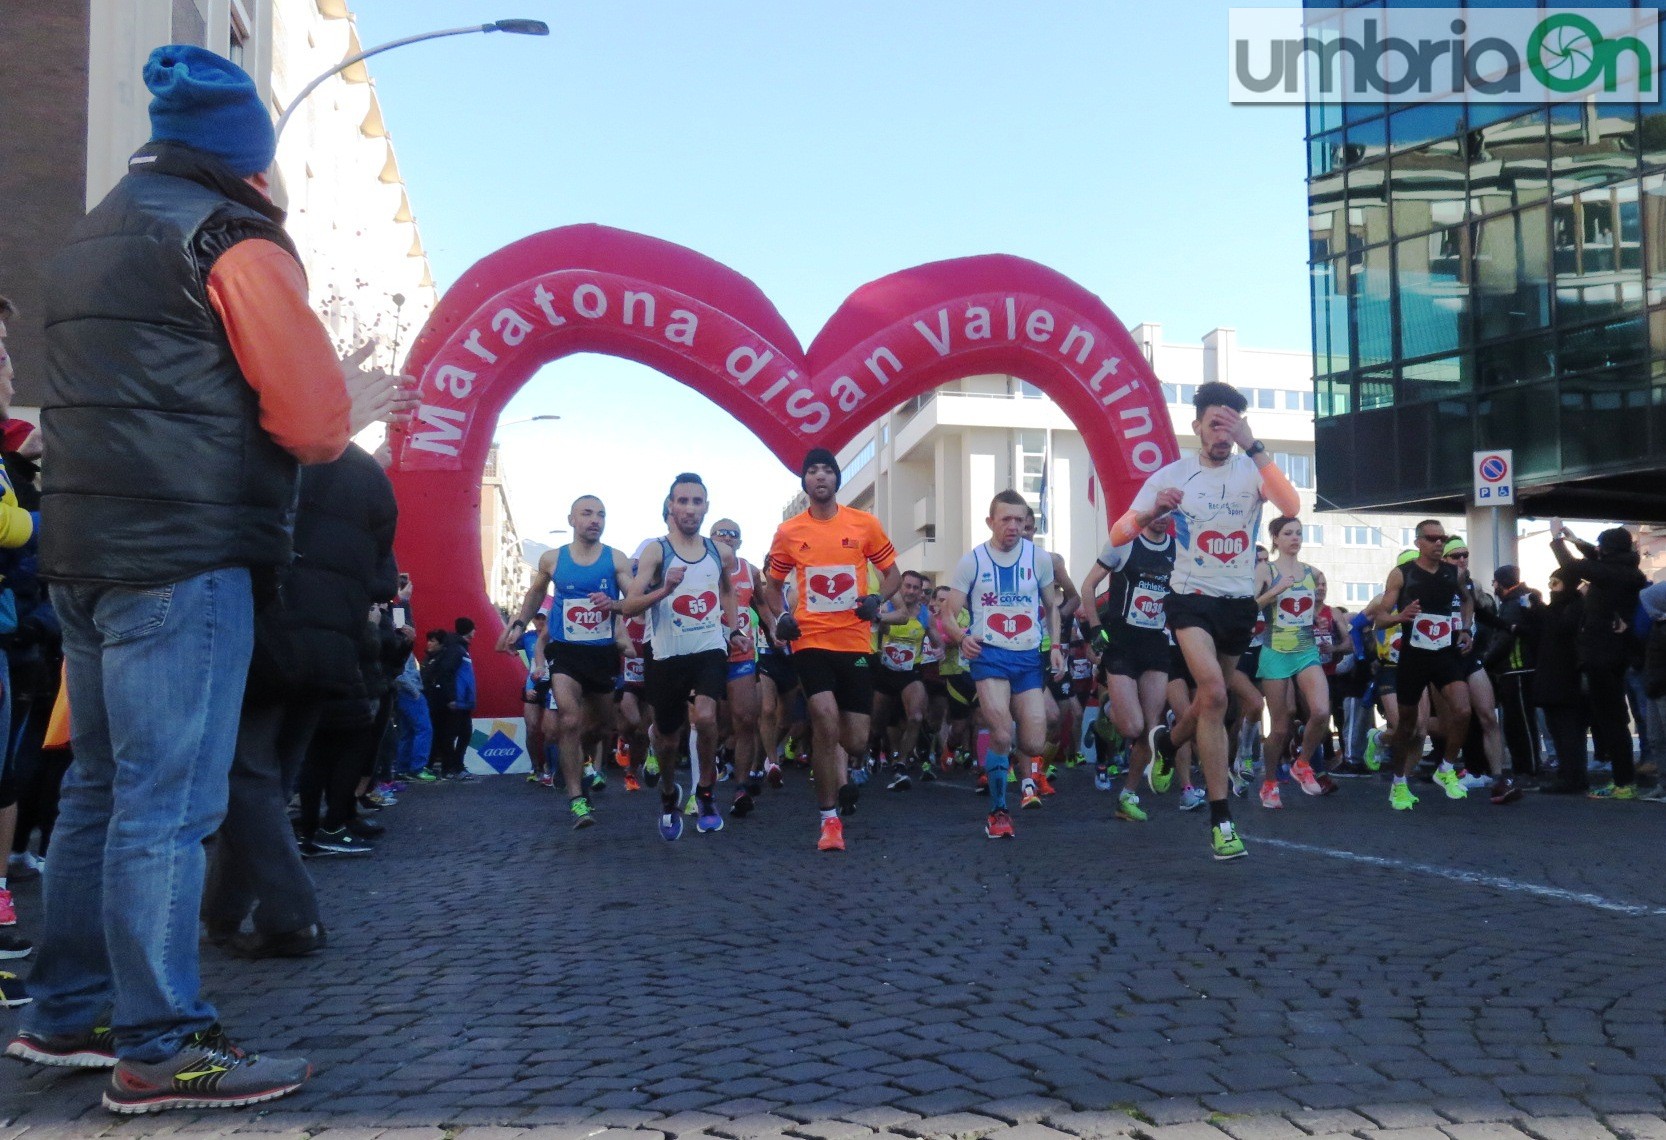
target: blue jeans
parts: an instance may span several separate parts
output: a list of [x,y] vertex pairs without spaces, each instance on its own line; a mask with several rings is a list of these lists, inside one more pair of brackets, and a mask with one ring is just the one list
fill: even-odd
[[398,728],[398,749],[395,762],[395,776],[411,776],[428,765],[432,744],[433,730],[427,701],[421,693],[413,696],[400,693],[397,702]]
[[146,1063],[176,1055],[190,1035],[215,1023],[216,1011],[200,994],[198,925],[205,875],[204,839],[216,830],[227,809],[228,779],[253,641],[253,606],[249,570],[229,567],[166,586],[141,589],[89,584],[54,584],[50,591],[63,628],[75,758],[64,780],[44,885],[45,919],[24,1027],[41,1034],[80,1032],[100,1023],[113,1026],[118,1056]]

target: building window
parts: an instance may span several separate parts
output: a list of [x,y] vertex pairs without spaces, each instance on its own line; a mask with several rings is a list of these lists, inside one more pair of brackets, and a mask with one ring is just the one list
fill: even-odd
[[1016,464],[1019,474],[1018,489],[1032,508],[1036,510],[1038,518],[1038,534],[1045,532],[1041,529],[1042,497],[1046,459],[1046,431],[1026,430],[1016,432],[1017,444]]
[[1283,391],[1283,408],[1287,411],[1300,411],[1313,412],[1315,407],[1313,392],[1309,390],[1297,391],[1287,391]]
[[1303,524],[1303,546],[1314,546],[1323,544],[1324,527],[1319,524]]
[[1375,595],[1377,587],[1374,583],[1346,582],[1345,587],[1345,598],[1347,602],[1361,605],[1368,604]]
[[1180,404],[1178,387],[1176,384],[1168,383],[1163,383],[1161,386],[1166,403],[1170,405]]
[[1380,527],[1356,526],[1343,526],[1343,542],[1345,546],[1360,547],[1376,547],[1382,545],[1383,535]]
[[1265,409],[1270,410],[1275,408],[1278,392],[1271,389],[1252,389],[1245,393],[1245,396],[1252,399],[1252,406],[1258,409]]
[[876,451],[876,440],[870,439],[842,469],[842,475],[846,479],[863,469],[874,458]]
[[1415,549],[1416,535],[1416,527],[1398,527],[1396,531],[1399,546],[1403,549]]
[[1305,454],[1274,452],[1274,459],[1294,487],[1302,489],[1312,489],[1314,484],[1313,457]]
[[1176,402],[1183,405],[1190,405],[1194,403],[1198,389],[1198,385],[1182,384],[1179,387],[1179,400]]
[[227,56],[233,62],[247,69],[245,59],[247,46],[251,38],[250,23],[241,0],[232,0],[230,8],[230,30]]
[[1037,387],[1033,384],[1025,380],[1020,379],[1018,382],[1018,389],[1021,397],[1029,399],[1040,399],[1044,397],[1044,393]]

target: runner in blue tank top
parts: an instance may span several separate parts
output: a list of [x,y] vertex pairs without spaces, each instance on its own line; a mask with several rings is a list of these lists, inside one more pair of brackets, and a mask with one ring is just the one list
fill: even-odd
[[629,561],[623,553],[600,542],[607,515],[601,499],[587,494],[574,501],[568,519],[574,541],[541,555],[535,577],[517,616],[499,640],[499,650],[513,652],[513,644],[554,586],[554,601],[542,644],[537,649],[548,663],[554,723],[546,716],[545,732],[555,737],[575,830],[595,823],[589,788],[585,786],[582,740],[587,717],[594,726],[612,725],[611,697],[620,662],[619,629],[615,615],[630,577]]

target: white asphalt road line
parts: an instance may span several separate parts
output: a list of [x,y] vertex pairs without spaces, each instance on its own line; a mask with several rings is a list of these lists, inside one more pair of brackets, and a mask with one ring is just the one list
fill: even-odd
[[1569,902],[1602,910],[1631,916],[1666,917],[1666,908],[1622,902],[1594,894],[1555,888],[1508,878],[1372,855],[1265,837],[1255,837],[1250,840],[1251,846],[1267,846],[1310,853],[1391,870],[1412,872],[1444,878],[1463,883],[1530,895],[1556,901]]

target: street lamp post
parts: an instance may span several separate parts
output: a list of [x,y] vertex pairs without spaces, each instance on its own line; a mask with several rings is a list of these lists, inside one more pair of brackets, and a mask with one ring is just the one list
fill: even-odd
[[495,430],[501,430],[506,427],[535,422],[542,422],[559,421],[562,417],[557,414],[541,414],[532,416],[518,418],[497,424]]
[[334,75],[370,57],[397,47],[427,40],[466,34],[500,32],[521,35],[548,36],[549,28],[545,22],[529,19],[503,19],[484,24],[421,33],[387,42],[362,51],[343,60],[308,83],[290,103],[277,121],[275,133],[279,138],[293,113],[317,87]]

